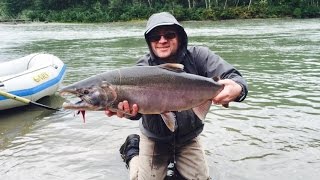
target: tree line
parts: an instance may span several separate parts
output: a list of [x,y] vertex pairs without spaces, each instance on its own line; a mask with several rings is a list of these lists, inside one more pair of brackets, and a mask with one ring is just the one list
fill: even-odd
[[319,0],[22,0],[0,0],[0,20],[20,19],[34,21],[63,22],[101,22],[124,21],[146,19],[153,13],[163,11],[168,11],[175,15],[177,19],[181,21],[186,20],[219,20],[224,19],[267,18],[285,17],[302,18],[313,18],[320,17],[320,11]]

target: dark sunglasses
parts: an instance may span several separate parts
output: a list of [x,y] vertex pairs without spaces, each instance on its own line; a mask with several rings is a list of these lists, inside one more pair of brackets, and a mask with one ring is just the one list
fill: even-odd
[[155,42],[160,40],[162,36],[166,39],[169,40],[176,38],[176,36],[177,36],[175,32],[167,32],[163,34],[159,34],[149,35],[148,38],[150,42]]

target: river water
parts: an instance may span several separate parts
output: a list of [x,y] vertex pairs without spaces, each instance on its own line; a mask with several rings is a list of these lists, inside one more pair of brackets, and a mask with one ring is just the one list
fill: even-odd
[[[268,179],[279,180],[287,179],[294,180],[317,180],[320,175],[320,32],[320,19],[293,20],[289,19],[271,19],[269,20],[237,20],[213,22],[183,22],[189,37],[189,45],[206,45],[240,70],[249,83],[249,95],[243,103],[231,103],[228,109],[217,106],[212,106],[206,120],[205,128],[202,137],[212,178],[218,180],[264,180]],[[33,107],[24,107],[0,113],[0,180],[15,179],[48,179],[52,180],[67,179],[117,179],[122,180],[128,179],[128,172],[120,157],[118,149],[124,141],[127,135],[139,132],[138,123],[114,117],[109,118],[102,112],[87,112],[86,123],[72,111],[53,112]],[[142,37],[145,22],[128,22],[124,23],[88,24],[0,24],[0,63],[36,52],[44,52],[54,54],[63,60],[68,67],[63,86],[95,74],[121,67],[134,65],[136,60],[148,50]],[[57,107],[61,105],[64,99],[57,95],[42,99],[41,103]],[[71,96],[68,100],[73,100]]]

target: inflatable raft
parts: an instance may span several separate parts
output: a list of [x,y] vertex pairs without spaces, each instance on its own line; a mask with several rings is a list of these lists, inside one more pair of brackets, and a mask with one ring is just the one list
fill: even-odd
[[[17,59],[1,63],[0,64],[0,91],[4,91],[20,97],[23,97],[32,101],[36,101],[46,96],[53,95],[58,89],[63,79],[66,69],[65,64],[57,57],[53,55],[49,54],[40,53],[36,53]],[[0,110],[8,109],[16,107],[26,105],[13,99],[9,99],[5,97],[0,95]]]

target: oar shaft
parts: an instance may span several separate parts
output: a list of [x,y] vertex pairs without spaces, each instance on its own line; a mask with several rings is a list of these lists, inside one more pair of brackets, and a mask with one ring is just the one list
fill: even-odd
[[59,109],[53,108],[39,103],[31,101],[31,100],[21,97],[15,95],[7,92],[3,91],[0,90],[0,95],[10,99],[16,100],[23,103],[27,104],[31,104],[39,107],[46,108],[46,109],[59,111]]
[[0,95],[1,95],[10,99],[13,99],[19,101],[23,103],[28,104],[32,101],[31,100],[17,96],[3,91],[0,91]]

